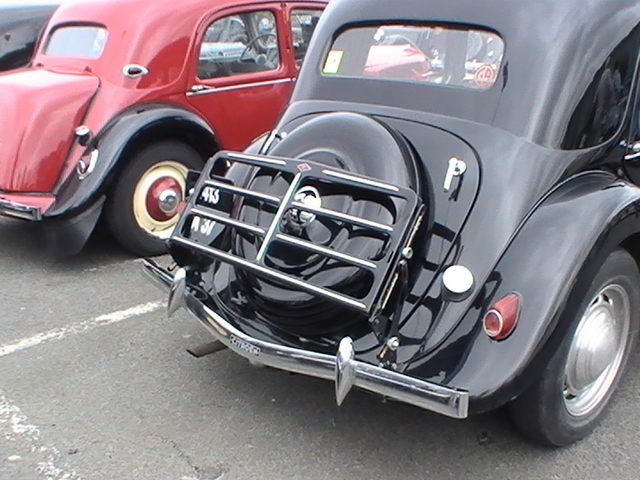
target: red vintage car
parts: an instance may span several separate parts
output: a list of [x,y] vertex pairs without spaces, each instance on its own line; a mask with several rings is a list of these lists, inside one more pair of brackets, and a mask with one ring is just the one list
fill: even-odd
[[163,252],[185,195],[185,180],[188,170],[200,170],[205,160],[220,149],[240,149],[273,126],[287,99],[313,31],[326,2],[321,0],[263,1],[211,0],[87,0],[67,3],[58,9],[49,22],[29,68],[0,75],[0,214],[43,222],[49,248],[60,255],[79,252],[101,217],[120,244],[136,254],[151,255]]

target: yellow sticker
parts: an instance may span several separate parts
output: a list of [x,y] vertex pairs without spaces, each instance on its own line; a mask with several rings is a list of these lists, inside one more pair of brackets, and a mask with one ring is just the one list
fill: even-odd
[[341,61],[343,56],[344,51],[338,50],[331,50],[327,56],[323,70],[323,74],[337,74],[339,70]]

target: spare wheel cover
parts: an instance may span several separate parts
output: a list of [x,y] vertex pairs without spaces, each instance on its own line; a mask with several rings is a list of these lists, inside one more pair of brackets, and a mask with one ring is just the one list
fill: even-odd
[[[269,152],[270,155],[308,160],[379,179],[395,185],[418,189],[415,163],[404,139],[377,120],[360,114],[339,112],[317,116],[293,130]],[[343,312],[342,308],[328,301],[303,292],[293,291],[276,283],[239,271],[238,278],[253,309],[274,323],[300,334],[327,334],[345,328],[362,318],[352,312]],[[290,247],[278,248],[274,244],[265,259],[266,263],[288,274],[320,286],[327,287],[356,297],[366,281],[361,270],[355,267],[340,265],[329,265],[325,258],[314,254],[292,251]],[[342,252],[370,259],[379,255],[382,243],[371,238],[354,235],[334,223],[313,220],[299,233],[315,243],[334,248],[338,247]],[[331,187],[317,187],[322,206],[376,221],[390,221],[389,213],[373,202],[357,201],[347,195],[332,195]],[[258,176],[249,181],[248,187],[281,197],[289,185],[281,177]],[[264,226],[270,223],[273,214],[255,205],[244,204],[238,213],[239,220]],[[255,258],[259,245],[254,239],[238,235],[233,240],[234,252],[246,258]]]

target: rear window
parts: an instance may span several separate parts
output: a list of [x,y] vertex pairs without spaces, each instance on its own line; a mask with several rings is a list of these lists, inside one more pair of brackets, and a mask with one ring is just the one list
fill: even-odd
[[51,34],[47,42],[43,53],[46,55],[57,56],[64,56],[90,58],[97,58],[102,54],[108,35],[106,28],[98,26],[92,25],[90,26],[65,26],[56,28]]
[[336,39],[327,55],[322,70],[323,74],[353,77],[368,77],[446,85],[478,90],[485,90],[491,87],[497,79],[504,52],[504,41],[496,34],[485,30],[432,26],[422,26],[393,24],[349,29],[340,34]]

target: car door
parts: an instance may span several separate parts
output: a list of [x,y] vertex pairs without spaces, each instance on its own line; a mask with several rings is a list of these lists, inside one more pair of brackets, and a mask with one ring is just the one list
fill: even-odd
[[[187,101],[204,116],[212,126],[222,148],[239,150],[245,148],[255,137],[272,128],[289,97],[297,70],[293,47],[289,5],[281,3],[262,3],[254,6],[247,5],[219,12],[206,20],[199,31],[192,69],[192,80],[187,93]],[[302,23],[311,22],[311,17],[307,16],[296,23],[302,33]]]

